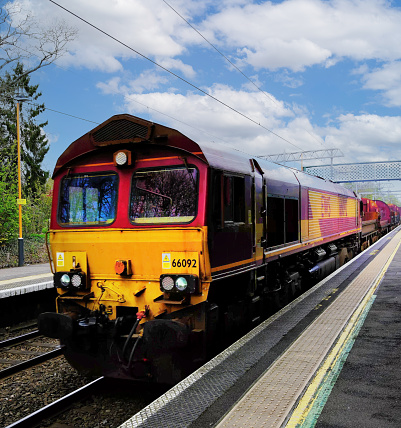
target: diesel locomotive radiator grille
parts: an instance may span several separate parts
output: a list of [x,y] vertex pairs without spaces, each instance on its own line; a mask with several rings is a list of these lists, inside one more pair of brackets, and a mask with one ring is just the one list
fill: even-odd
[[119,120],[113,121],[105,125],[105,126],[93,133],[93,138],[96,143],[100,143],[108,141],[122,140],[131,139],[136,137],[140,137],[147,140],[148,132],[148,127],[125,119],[121,119]]

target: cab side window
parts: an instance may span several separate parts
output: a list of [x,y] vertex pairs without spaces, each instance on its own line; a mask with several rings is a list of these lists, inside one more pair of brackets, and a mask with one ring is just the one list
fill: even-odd
[[245,181],[243,177],[223,175],[223,188],[224,210],[224,221],[238,223],[245,222]]
[[299,212],[298,199],[293,198],[268,195],[267,200],[267,247],[273,247],[294,242],[299,240]]
[[299,214],[298,199],[286,198],[285,201],[285,243],[289,243],[294,242],[299,240]]
[[267,201],[267,247],[273,247],[284,244],[284,198],[268,196]]
[[213,220],[216,225],[222,227],[226,224],[239,223],[245,223],[245,178],[237,176],[220,173],[216,173],[212,180],[213,204]]

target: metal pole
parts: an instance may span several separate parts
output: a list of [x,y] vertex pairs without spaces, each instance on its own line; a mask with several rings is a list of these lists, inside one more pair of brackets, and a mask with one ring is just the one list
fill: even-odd
[[19,101],[17,101],[17,138],[18,160],[18,196],[19,220],[19,227],[18,250],[18,266],[24,266],[24,242],[22,234],[22,194],[21,171],[21,157],[20,138],[20,134],[19,111]]

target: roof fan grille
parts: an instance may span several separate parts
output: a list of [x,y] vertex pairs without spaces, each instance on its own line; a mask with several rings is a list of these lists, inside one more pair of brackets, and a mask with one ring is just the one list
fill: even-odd
[[131,139],[136,137],[140,137],[146,139],[148,134],[148,127],[125,119],[110,122],[103,127],[96,131],[93,135],[95,142],[99,143],[108,141],[121,140]]

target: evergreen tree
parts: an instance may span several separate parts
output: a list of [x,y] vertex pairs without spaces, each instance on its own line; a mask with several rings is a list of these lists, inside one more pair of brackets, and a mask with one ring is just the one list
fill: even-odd
[[[7,165],[0,162],[0,199],[1,197],[0,206],[0,245],[6,242],[11,241],[17,237],[18,233],[18,213],[16,201],[18,190],[15,172],[11,170],[10,165]],[[16,145],[13,146],[16,150]]]
[[6,179],[9,183],[17,181],[17,159],[15,145],[17,139],[16,106],[14,98],[11,94],[15,93],[15,82],[18,82],[19,87],[24,90],[30,101],[25,103],[20,110],[20,130],[23,194],[26,197],[30,196],[35,197],[41,192],[49,176],[48,172],[43,170],[41,165],[49,148],[49,144],[44,133],[43,129],[47,122],[38,122],[38,117],[44,110],[44,104],[35,104],[41,95],[38,91],[38,85],[30,85],[30,74],[25,74],[23,65],[19,62],[12,73],[5,72],[4,78],[0,78],[0,88],[8,88],[1,93],[0,104],[0,161],[3,166],[3,180]]

